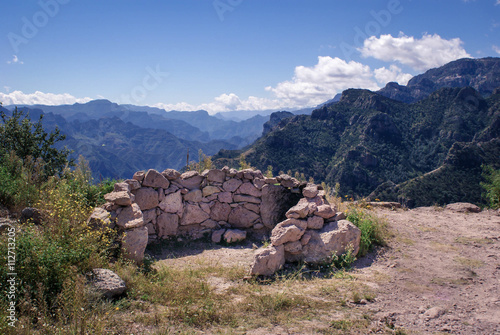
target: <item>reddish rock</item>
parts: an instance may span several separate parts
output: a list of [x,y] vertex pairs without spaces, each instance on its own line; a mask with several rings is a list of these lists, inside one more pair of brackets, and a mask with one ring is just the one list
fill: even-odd
[[159,188],[167,189],[170,185],[170,183],[162,174],[157,171],[153,169],[149,169],[151,170],[148,170],[142,182],[142,186],[148,187]]

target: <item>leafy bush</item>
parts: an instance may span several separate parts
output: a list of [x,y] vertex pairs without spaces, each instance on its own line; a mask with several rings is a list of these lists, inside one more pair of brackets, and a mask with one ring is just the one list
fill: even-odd
[[360,249],[358,253],[359,258],[365,255],[376,245],[385,245],[388,234],[387,224],[377,217],[360,208],[352,206],[347,211],[347,219],[355,225],[361,230],[361,234]]
[[483,166],[483,177],[485,180],[485,182],[482,182],[481,185],[485,191],[484,195],[490,207],[496,209],[500,207],[500,169],[495,169],[491,166]]
[[16,107],[9,118],[3,111],[0,111],[0,117],[2,122],[0,122],[0,159],[10,152],[14,152],[16,156],[24,160],[30,157],[34,161],[41,159],[44,163],[43,168],[46,176],[50,176],[61,173],[66,165],[71,162],[68,160],[69,150],[65,148],[60,150],[54,147],[54,144],[65,139],[65,135],[60,134],[60,130],[57,127],[53,132],[47,133],[44,129],[42,123],[43,115],[40,116],[38,122],[34,123],[30,120],[29,115],[20,110]]

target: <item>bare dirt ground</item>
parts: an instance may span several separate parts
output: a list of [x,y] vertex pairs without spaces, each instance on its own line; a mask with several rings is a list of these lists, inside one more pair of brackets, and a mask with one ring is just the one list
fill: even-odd
[[[348,313],[368,315],[371,324],[364,333],[396,333],[399,328],[401,334],[500,334],[500,217],[498,211],[484,211],[480,213],[461,213],[437,207],[425,207],[409,210],[375,209],[374,214],[386,219],[394,236],[388,242],[388,246],[380,249],[357,261],[350,273],[358,282],[373,290],[375,298],[369,302],[347,303]],[[161,255],[159,265],[180,266],[207,263],[217,266],[239,265],[248,268],[252,262],[253,250],[251,243],[231,248],[216,247],[205,249],[206,245],[194,243],[187,248],[170,249]],[[280,325],[249,331],[245,334],[286,334],[325,333],[318,324],[324,320],[318,317],[312,330],[305,324],[300,327],[284,327]],[[231,282],[213,278],[213,285],[223,291],[231,286]]]

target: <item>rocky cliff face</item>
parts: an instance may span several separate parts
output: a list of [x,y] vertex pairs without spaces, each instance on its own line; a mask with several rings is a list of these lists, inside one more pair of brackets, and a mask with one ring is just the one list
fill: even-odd
[[441,67],[429,70],[423,74],[416,76],[409,81],[407,86],[402,86],[395,83],[389,83],[382,89],[376,92],[392,99],[408,103],[419,101],[425,98],[435,91],[442,88],[471,87],[478,91],[482,96],[487,97],[491,95],[496,88],[500,87],[500,58],[490,58],[479,59],[462,59],[451,62]]

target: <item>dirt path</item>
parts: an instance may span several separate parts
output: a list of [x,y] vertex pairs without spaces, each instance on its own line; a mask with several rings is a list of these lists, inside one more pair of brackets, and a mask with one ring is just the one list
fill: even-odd
[[479,213],[459,213],[438,208],[427,207],[406,211],[377,210],[377,215],[387,219],[395,236],[382,256],[369,265],[358,269],[360,277],[368,281],[377,277],[382,278],[376,282],[378,292],[376,302],[369,307],[381,321],[386,321],[404,329],[433,334],[438,332],[458,334],[500,334],[500,217],[497,212],[487,211]]
[[[403,334],[500,334],[500,217],[497,212],[485,211],[478,213],[460,213],[433,207],[399,210],[375,209],[376,215],[387,220],[394,235],[388,246],[357,261],[351,274],[361,283],[373,289],[377,298],[365,304],[348,304],[353,312],[370,314],[372,332],[386,333],[389,328],[404,330]],[[227,266],[232,264],[247,267],[251,265],[253,252],[251,244],[230,248],[216,247],[205,251],[206,245],[194,243],[189,249],[178,249],[175,254],[163,255],[160,264],[180,266],[199,262]],[[266,328],[261,334],[300,334],[304,332],[293,332]]]

